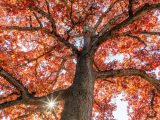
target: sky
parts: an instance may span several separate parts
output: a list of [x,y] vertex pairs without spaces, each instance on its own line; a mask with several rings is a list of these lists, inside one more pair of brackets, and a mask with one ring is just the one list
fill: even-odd
[[122,101],[121,99],[125,98],[124,97],[124,93],[122,93],[120,94],[115,97],[111,99],[111,103],[117,104],[116,105],[117,107],[115,111],[113,111],[113,115],[116,120],[128,120],[129,118],[127,111],[128,103],[127,101]]

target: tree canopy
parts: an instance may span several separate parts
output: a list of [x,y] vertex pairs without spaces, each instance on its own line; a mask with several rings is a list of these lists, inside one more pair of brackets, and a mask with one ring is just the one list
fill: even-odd
[[[81,74],[88,76],[89,81],[88,84],[94,79],[94,85],[92,113],[92,120],[115,120],[113,113],[118,106],[112,101],[119,95],[123,96],[122,100],[127,102],[127,106],[128,118],[135,120],[160,120],[160,0],[0,0],[0,87],[0,118],[10,120],[31,120],[38,119],[57,120],[61,119],[62,113],[68,109],[64,108],[67,97],[71,95],[68,91],[73,88],[83,92],[83,89],[79,89],[76,80],[81,80]],[[93,68],[93,72],[83,73],[79,67],[83,67],[78,60],[85,58],[90,60],[89,65]],[[83,88],[87,89],[85,84]],[[82,96],[81,100],[84,101]],[[81,120],[87,120],[82,118]]]

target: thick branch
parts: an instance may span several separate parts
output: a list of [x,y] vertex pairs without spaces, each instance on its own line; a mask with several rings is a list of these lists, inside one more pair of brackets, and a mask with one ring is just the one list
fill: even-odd
[[146,72],[142,70],[135,69],[129,68],[131,69],[126,69],[114,70],[110,70],[99,72],[97,72],[97,78],[103,78],[101,79],[105,78],[114,77],[129,76],[139,76],[146,80],[147,81],[151,84],[160,92],[160,81],[154,78],[149,76]]
[[98,35],[96,39],[95,39],[91,49],[92,49],[92,53],[90,54],[92,54],[97,50],[98,46],[108,39],[112,37],[113,33],[113,32],[117,31],[122,28],[132,23],[136,20],[141,17],[146,13],[152,10],[159,9],[160,9],[160,3],[156,4],[154,4],[148,5],[150,4],[145,4],[145,5],[135,12],[135,13],[131,18],[130,16],[122,22],[117,25],[109,30],[110,31],[106,31],[101,35],[100,36]]
[[24,103],[24,100],[23,100],[19,98],[16,100],[7,102],[0,104],[0,109],[2,109],[16,105]]
[[52,100],[56,99],[56,101],[59,101],[65,99],[66,95],[65,97],[65,91],[67,90],[58,90],[60,91],[56,91],[52,93],[45,96],[39,97],[35,97],[29,96],[29,97],[28,99],[20,98],[15,99],[17,100],[7,102],[0,104],[0,109],[2,109],[16,105],[22,104],[29,105],[36,105],[45,107],[47,105],[45,105],[48,100],[49,98],[49,100],[54,99]]
[[0,69],[0,76],[1,76],[16,88],[21,92],[22,92],[22,97],[27,98],[28,98],[29,93],[30,94],[27,89],[28,88],[25,88],[23,84],[9,73],[10,72],[5,71],[1,66]]

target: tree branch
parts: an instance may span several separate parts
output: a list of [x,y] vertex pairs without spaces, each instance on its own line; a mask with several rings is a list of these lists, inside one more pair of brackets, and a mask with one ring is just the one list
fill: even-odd
[[[53,31],[51,32],[47,30],[45,31],[44,32],[49,35],[53,37],[55,37],[62,43],[67,47],[72,49],[75,53],[79,53],[78,49],[73,45],[68,42],[68,39],[66,40],[62,37],[56,32],[56,27],[54,19],[51,17],[50,16],[50,15],[37,7],[30,7],[31,10],[35,11],[40,14],[44,17],[45,17],[49,20],[52,25]],[[42,24],[36,14],[33,12],[34,15],[38,22],[40,26],[41,27],[28,27],[12,26],[0,27],[0,29],[5,30],[11,30],[26,31],[34,31],[32,32],[40,30],[43,28],[42,25]]]
[[99,45],[100,45],[105,41],[113,36],[113,33],[126,26],[132,23],[136,20],[142,16],[146,13],[152,10],[159,9],[160,9],[160,3],[156,3],[158,4],[154,4],[148,5],[150,4],[145,4],[145,5],[135,12],[135,13],[131,18],[130,16],[120,23],[114,27],[112,28],[108,31],[103,32],[100,36],[98,34],[97,37],[95,35],[95,39],[92,45],[91,52],[91,54],[94,54],[96,50],[97,50]]
[[110,12],[113,7],[117,2],[122,1],[120,0],[116,0],[116,1],[112,3],[106,11],[101,15],[96,24],[94,27],[94,31],[96,31],[98,27],[101,23],[104,17]]
[[35,12],[33,12],[33,14],[35,17],[41,28],[43,27],[43,26],[40,20]]
[[56,47],[57,46],[55,46],[51,47],[48,51],[46,51],[42,54],[38,56],[35,58],[30,59],[26,59],[27,61],[27,63],[20,64],[19,66],[23,66],[34,61],[36,61],[40,58],[52,52]]
[[58,80],[60,73],[64,66],[67,59],[63,59],[57,72],[56,73],[56,77],[51,84],[54,86]]
[[110,30],[111,29],[109,29],[111,25],[119,19],[124,15],[128,13],[126,12],[124,12],[116,16],[109,20],[107,24],[105,25],[104,26],[98,34],[98,36],[104,35],[103,34],[103,33]]
[[0,104],[0,110],[5,108],[10,107],[16,105],[25,103],[23,102],[25,101],[20,98],[17,98],[16,100],[3,103]]
[[1,66],[0,68],[0,76],[1,76],[16,88],[21,92],[22,92],[22,97],[24,98],[28,98],[30,94],[27,89],[28,88],[25,88],[23,84],[9,73],[10,72],[5,71]]
[[139,76],[147,81],[154,86],[157,90],[158,91],[160,92],[160,81],[154,78],[149,76],[145,71],[136,69],[128,68],[130,69],[124,69],[114,70],[110,70],[98,72],[97,73],[96,77],[99,78],[103,79],[104,78],[115,77],[130,76]]
[[2,97],[0,97],[0,100],[4,100],[12,96],[17,95],[17,96],[20,95],[16,92],[14,92],[6,96]]
[[137,40],[137,41],[141,43],[146,47],[147,47],[147,45],[140,37],[129,34],[127,34],[127,36]]
[[51,16],[50,13],[51,15],[50,11],[49,2],[46,0],[45,1],[47,8],[48,14],[51,18]]
[[130,18],[131,17],[133,16],[132,5],[133,5],[132,2],[134,0],[129,0],[128,9],[128,13]]
[[68,42],[68,40],[66,40],[57,33],[56,28],[56,24],[55,20],[51,17],[50,13],[47,13],[39,8],[35,6],[34,7],[32,6],[28,7],[31,8],[29,9],[38,13],[44,17],[46,17],[49,21],[51,23],[52,31],[51,32],[49,31],[45,31],[45,33],[52,36],[53,37],[55,37],[67,47],[72,49],[75,53],[79,53],[78,49],[73,45]]
[[47,109],[41,108],[43,107],[39,107],[33,110],[29,110],[28,114],[21,115],[14,119],[16,120],[23,119],[28,117],[35,113],[40,112],[42,112],[46,110]]
[[160,37],[160,32],[151,32],[147,31],[144,31],[140,32],[140,34],[144,34],[155,35],[159,35]]
[[74,53],[79,54],[79,52],[77,48],[72,44],[71,44],[66,40],[64,38],[57,34],[53,34],[47,31],[46,32],[47,34],[52,36],[53,37],[59,38],[57,39],[67,47],[72,49]]
[[5,102],[1,104],[0,105],[0,110],[6,108],[16,105],[22,104],[29,105],[37,105],[43,107],[47,106],[46,105],[46,103],[48,100],[48,99],[52,100],[50,99],[56,99],[56,101],[59,101],[65,99],[65,97],[67,97],[65,94],[65,93],[67,90],[68,89],[64,90],[55,91],[52,93],[45,96],[39,97],[28,96],[30,97],[26,99],[27,98],[22,98],[20,97],[15,100],[7,102]]
[[150,106],[149,106],[152,111],[153,112],[148,113],[146,118],[148,119],[149,118],[155,118],[157,114],[157,113],[154,108],[154,102],[156,95],[156,93],[154,89],[150,91],[150,95],[151,94],[149,98],[150,98],[150,104],[149,102]]
[[34,11],[38,13],[44,17],[46,17],[49,21],[50,22],[54,32],[55,30],[56,32],[56,24],[54,23],[56,23],[54,19],[51,17],[49,13],[47,13],[39,8],[35,6],[29,6],[29,9],[32,11]]
[[37,31],[42,29],[42,27],[27,27],[13,26],[8,26],[4,27],[0,27],[0,29],[5,30],[12,30],[25,31],[34,31],[32,32]]

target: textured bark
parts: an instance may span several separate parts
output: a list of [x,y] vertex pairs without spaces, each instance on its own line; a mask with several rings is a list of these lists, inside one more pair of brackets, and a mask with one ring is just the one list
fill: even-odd
[[64,110],[62,114],[61,120],[89,120],[91,119],[92,111],[93,95],[94,79],[95,79],[90,59],[87,55],[81,55],[79,56],[78,57],[77,66],[76,70],[75,77],[73,84],[70,88],[67,95],[68,95],[67,100],[66,98],[65,102]]
[[159,80],[152,77],[148,75],[145,71],[137,69],[131,68],[126,69],[112,70],[101,71],[100,73],[100,71],[96,73],[96,78],[101,78],[101,79],[105,78],[114,77],[131,76],[139,76],[150,83],[150,84],[154,86],[157,90],[158,91],[160,92],[160,82]]

